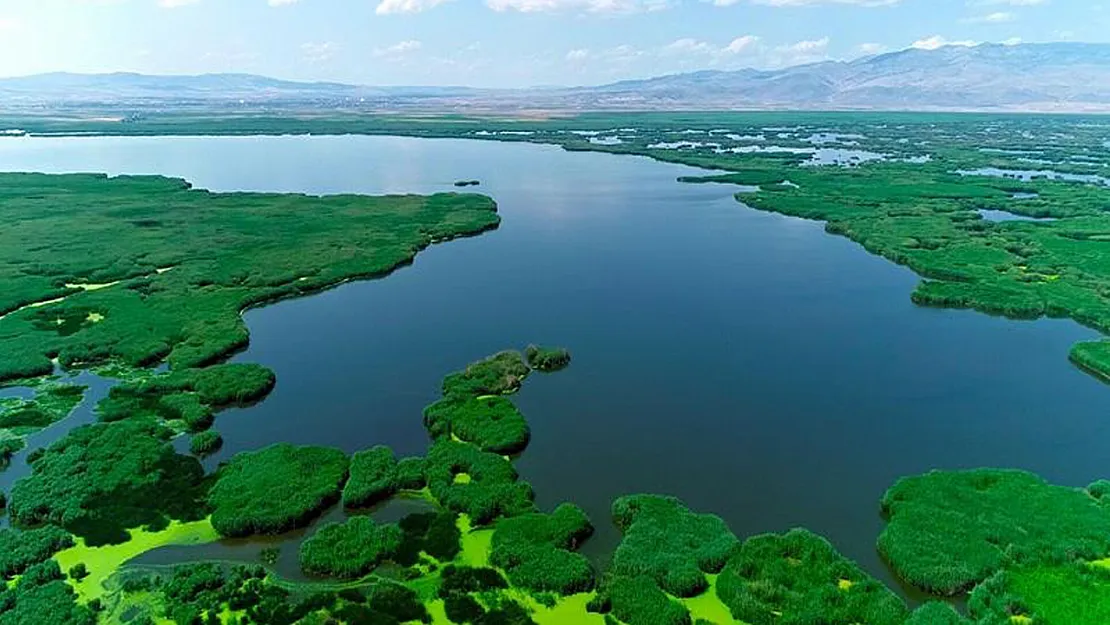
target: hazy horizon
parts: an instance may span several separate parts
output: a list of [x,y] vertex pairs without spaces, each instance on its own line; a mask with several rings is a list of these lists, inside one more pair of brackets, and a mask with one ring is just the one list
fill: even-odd
[[290,80],[388,86],[405,85],[494,87],[585,86],[700,70],[772,69],[827,60],[848,60],[902,49],[985,43],[1110,42],[1110,7],[1102,3],[1081,5],[1060,0],[597,0],[360,0],[348,3],[320,0],[48,0],[34,3],[0,0],[0,78],[57,72],[181,75],[248,73]]

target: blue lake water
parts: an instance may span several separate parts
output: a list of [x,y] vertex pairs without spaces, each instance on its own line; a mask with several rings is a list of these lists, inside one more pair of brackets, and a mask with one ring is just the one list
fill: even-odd
[[[917,308],[908,297],[918,279],[913,274],[823,231],[823,224],[755,211],[735,202],[734,187],[676,182],[698,170],[633,157],[565,152],[555,147],[516,143],[347,136],[338,137],[14,139],[0,142],[0,169],[167,174],[213,190],[382,193],[451,191],[457,179],[479,179],[477,190],[498,200],[503,226],[483,236],[436,245],[419,255],[414,265],[381,280],[348,284],[324,293],[247,312],[252,346],[235,360],[265,364],[277,371],[278,387],[261,405],[220,414],[216,426],[227,442],[209,467],[237,452],[283,441],[337,446],[349,452],[376,444],[392,445],[400,455],[420,454],[427,446],[420,410],[436,398],[443,375],[500,349],[538,342],[568,346],[575,360],[567,371],[531,378],[516,400],[532,425],[533,441],[517,464],[545,509],[570,500],[586,508],[599,530],[584,550],[601,559],[619,540],[607,513],[613,498],[630,492],[677,494],[695,509],[719,513],[740,536],[804,525],[822,534],[872,573],[890,579],[873,546],[881,527],[878,498],[897,477],[936,468],[1010,466],[1030,469],[1060,483],[1079,486],[1106,475],[1106,441],[1110,431],[1110,388],[1070,366],[1067,347],[1095,334],[1068,321],[1017,322],[968,312]],[[262,542],[159,551],[142,558],[149,563],[194,557],[254,557]]]

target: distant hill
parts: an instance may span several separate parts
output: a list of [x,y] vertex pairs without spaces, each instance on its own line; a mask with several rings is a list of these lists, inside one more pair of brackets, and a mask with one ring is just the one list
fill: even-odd
[[703,71],[621,82],[595,87],[493,90],[458,87],[373,87],[331,83],[292,82],[244,74],[224,74],[193,76],[151,76],[125,73],[90,75],[59,73],[0,80],[0,108],[30,104],[114,104],[119,105],[232,104],[361,106],[365,108],[439,110],[505,110],[522,109],[577,110],[712,109],[1016,110],[1110,112],[1110,44],[1051,43],[1047,44],[952,46],[931,50],[911,49],[844,62],[832,61],[774,70]]
[[1110,110],[1110,45],[1058,43],[1013,45],[988,44],[972,47],[947,46],[934,50],[911,49],[844,62],[824,62],[771,71],[705,71],[626,82],[575,91],[581,105],[605,106],[618,101],[625,107],[639,101],[653,107],[666,106],[718,108],[723,107],[869,109],[963,109]]
[[0,79],[0,105],[25,102],[82,103],[170,103],[174,101],[198,101],[221,102],[245,100],[253,102],[276,101],[302,101],[391,97],[434,97],[472,93],[476,90],[459,87],[372,87],[326,82],[294,82],[247,74],[217,74],[168,76],[127,73],[94,74],[51,73],[23,77]]

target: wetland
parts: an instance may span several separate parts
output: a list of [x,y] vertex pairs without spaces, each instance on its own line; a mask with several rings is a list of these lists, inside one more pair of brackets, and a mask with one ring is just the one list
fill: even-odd
[[[303,285],[315,295],[287,300],[284,294],[237,301],[250,341],[209,348],[202,339],[183,357],[167,352],[175,373],[126,380],[99,394],[169,424],[166,447],[151,446],[152,457],[182,456],[191,446],[177,431],[218,431],[223,445],[205,443],[198,476],[228,466],[257,466],[239,453],[271,449],[278,466],[334,447],[326,485],[283,480],[297,505],[263,524],[228,524],[215,500],[215,528],[229,537],[309,526],[282,539],[193,540],[207,516],[164,510],[171,523],[165,543],[205,543],[143,550],[132,561],[139,573],[187,561],[258,562],[259,550],[280,546],[275,571],[298,584],[326,572],[358,577],[392,558],[443,582],[435,596],[404,577],[436,619],[479,610],[511,620],[518,604],[540,622],[584,622],[564,614],[586,614],[576,602],[590,590],[593,607],[629,624],[647,623],[643,614],[741,615],[750,624],[783,607],[800,615],[830,601],[820,589],[827,569],[838,592],[860,591],[836,622],[902,623],[909,615],[901,601],[882,586],[921,598],[898,578],[942,594],[991,577],[979,590],[980,614],[990,614],[1028,576],[1065,573],[1069,564],[1046,558],[1036,566],[993,577],[1001,562],[977,563],[971,580],[947,587],[914,562],[916,534],[898,540],[901,548],[875,548],[885,526],[877,508],[885,490],[905,475],[982,466],[1017,467],[1082,490],[1102,476],[1110,389],[1063,358],[1075,343],[1099,339],[1098,331],[1065,319],[1019,320],[914,304],[922,273],[943,279],[938,252],[962,243],[957,227],[920,237],[901,262],[884,235],[905,224],[893,199],[880,222],[850,221],[811,198],[831,167],[858,185],[843,191],[839,206],[873,182],[875,167],[936,167],[895,143],[868,146],[889,157],[877,162],[809,164],[802,144],[861,141],[856,132],[801,139],[786,165],[754,150],[733,153],[740,171],[709,178],[711,172],[675,163],[525,143],[544,135],[498,135],[511,142],[391,136],[19,138],[0,143],[0,170],[165,175],[220,193],[303,193],[304,203],[335,201],[315,196],[451,192],[456,180],[481,180],[479,189],[495,201],[500,227],[473,238],[435,244],[385,279]],[[929,190],[925,204],[977,198],[969,214],[987,210],[1057,222],[1021,223],[980,218],[1005,245],[1059,246],[1035,229],[1068,226],[1069,241],[1098,238],[1100,194],[1061,180],[1018,181],[1018,187],[991,187],[990,176],[968,177],[970,189]],[[565,345],[573,363],[550,376],[534,371],[510,401],[499,393],[451,391],[442,376],[506,347]],[[466,516],[398,526],[394,504],[366,511],[343,512],[345,457],[386,444],[394,459],[351,460],[372,500],[401,494]],[[963,249],[963,266],[1036,277],[1045,285],[1068,281],[1075,293],[1098,281],[1093,264],[1070,274],[1060,246],[1052,263],[1028,250],[1005,268],[995,254]],[[634,564],[651,533],[703,525],[720,554]],[[218,354],[240,367],[265,366],[276,383],[236,373],[231,392],[205,392],[175,371],[213,358],[192,358],[189,353]],[[59,341],[102,327],[101,309],[73,300],[39,307],[62,306],[45,358],[66,353]],[[757,595],[760,584],[791,584],[781,559],[813,560],[813,588],[777,602]],[[975,283],[976,275],[926,288],[917,302],[989,309],[995,298],[942,291]],[[37,314],[21,307],[58,298],[110,298],[125,283],[95,290],[55,286],[9,304],[13,314]],[[684,136],[571,135],[591,150],[631,149]],[[153,257],[128,274],[127,281],[171,281],[183,260]],[[387,479],[406,458],[427,457],[447,473],[425,467],[404,489]],[[36,438],[0,476],[4,491],[26,474],[25,454],[52,441]],[[1101,528],[1101,509],[1065,504],[1077,526]],[[366,592],[369,611],[404,602],[379,584]],[[231,577],[245,590],[255,572],[194,569],[189,575]],[[1089,369],[1101,371],[1101,342],[1072,354]],[[221,469],[218,492],[248,494],[228,477],[252,471]],[[532,557],[561,562],[553,579],[537,579]],[[89,549],[97,541],[60,511],[57,519]],[[61,436],[85,407],[30,437]],[[412,541],[447,540],[422,550],[440,557],[412,563]],[[168,605],[189,594],[174,593],[180,571],[156,589]],[[519,518],[490,537],[467,524]],[[683,154],[689,165],[719,166],[721,155]],[[495,565],[505,579],[444,567]],[[352,559],[328,555],[352,542],[371,546]],[[65,284],[109,284],[66,268]],[[1089,533],[1052,526],[1043,531],[1086,541]],[[486,430],[474,415],[497,414],[498,429]],[[682,579],[628,572],[672,568]],[[1003,313],[1036,318],[1027,301]],[[679,498],[620,500],[641,491]],[[1046,516],[1056,514],[1057,491],[1045,495]],[[814,532],[747,538],[794,527]],[[1091,561],[1109,546],[1087,542]],[[327,609],[357,611],[341,597]],[[452,553],[449,536],[455,527],[461,544]],[[755,128],[737,128],[739,138],[754,136]]]

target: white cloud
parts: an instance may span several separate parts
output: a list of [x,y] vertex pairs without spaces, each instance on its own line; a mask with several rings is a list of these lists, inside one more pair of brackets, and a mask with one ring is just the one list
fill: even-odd
[[[781,7],[815,6],[828,5],[847,5],[863,7],[877,7],[898,5],[903,0],[748,0],[751,4]],[[703,0],[721,8],[738,4],[744,0]]]
[[273,7],[286,6],[296,4],[300,0],[268,0],[269,6]]
[[746,35],[733,39],[722,51],[728,54],[738,54],[746,52],[759,45],[760,38],[753,35]]
[[1005,23],[1015,21],[1017,17],[1016,13],[1005,11],[1000,11],[962,19],[961,22],[968,23],[986,23],[990,24],[999,23]]
[[930,37],[918,40],[911,44],[911,48],[926,50],[935,50],[942,47],[949,46],[956,46],[969,47],[978,45],[978,42],[969,40],[961,40],[951,41],[940,35],[935,35]]
[[159,6],[163,8],[170,9],[176,8],[199,3],[201,0],[159,0]]
[[661,53],[666,56],[686,55],[697,54],[707,54],[714,51],[715,47],[708,43],[691,38],[683,38],[674,41],[662,48]]
[[1020,45],[1024,40],[1020,37],[1011,37],[999,42],[1003,45],[1007,46]]
[[827,36],[817,40],[804,40],[782,48],[787,51],[806,54],[822,53],[827,50],[830,40]]
[[372,53],[374,57],[391,57],[393,58],[402,57],[419,50],[423,47],[421,42],[417,40],[406,40],[387,47],[374,49]]
[[331,60],[335,55],[339,48],[337,44],[330,42],[312,43],[305,43],[299,46],[306,60],[315,63],[321,63]]
[[380,0],[375,11],[378,15],[413,13],[422,12],[433,8],[450,0]]
[[889,49],[886,45],[878,43],[864,43],[859,45],[857,49],[861,54],[868,55],[873,55],[883,53]]
[[760,37],[753,35],[744,35],[735,38],[727,44],[721,46],[708,42],[692,38],[681,38],[661,47],[657,51],[658,56],[676,58],[704,57],[712,64],[725,60],[729,57],[756,52],[760,46]]
[[486,0],[487,7],[495,11],[516,11],[525,13],[548,12],[620,13],[631,13],[655,11],[665,9],[674,4],[674,0]]
[[970,4],[980,6],[1038,6],[1048,4],[1050,0],[974,0],[968,3]]
[[21,25],[19,21],[13,18],[6,18],[0,17],[0,32],[9,32],[17,30]]
[[590,51],[587,49],[580,48],[568,51],[565,57],[567,61],[574,62],[579,62],[587,60],[590,56]]

